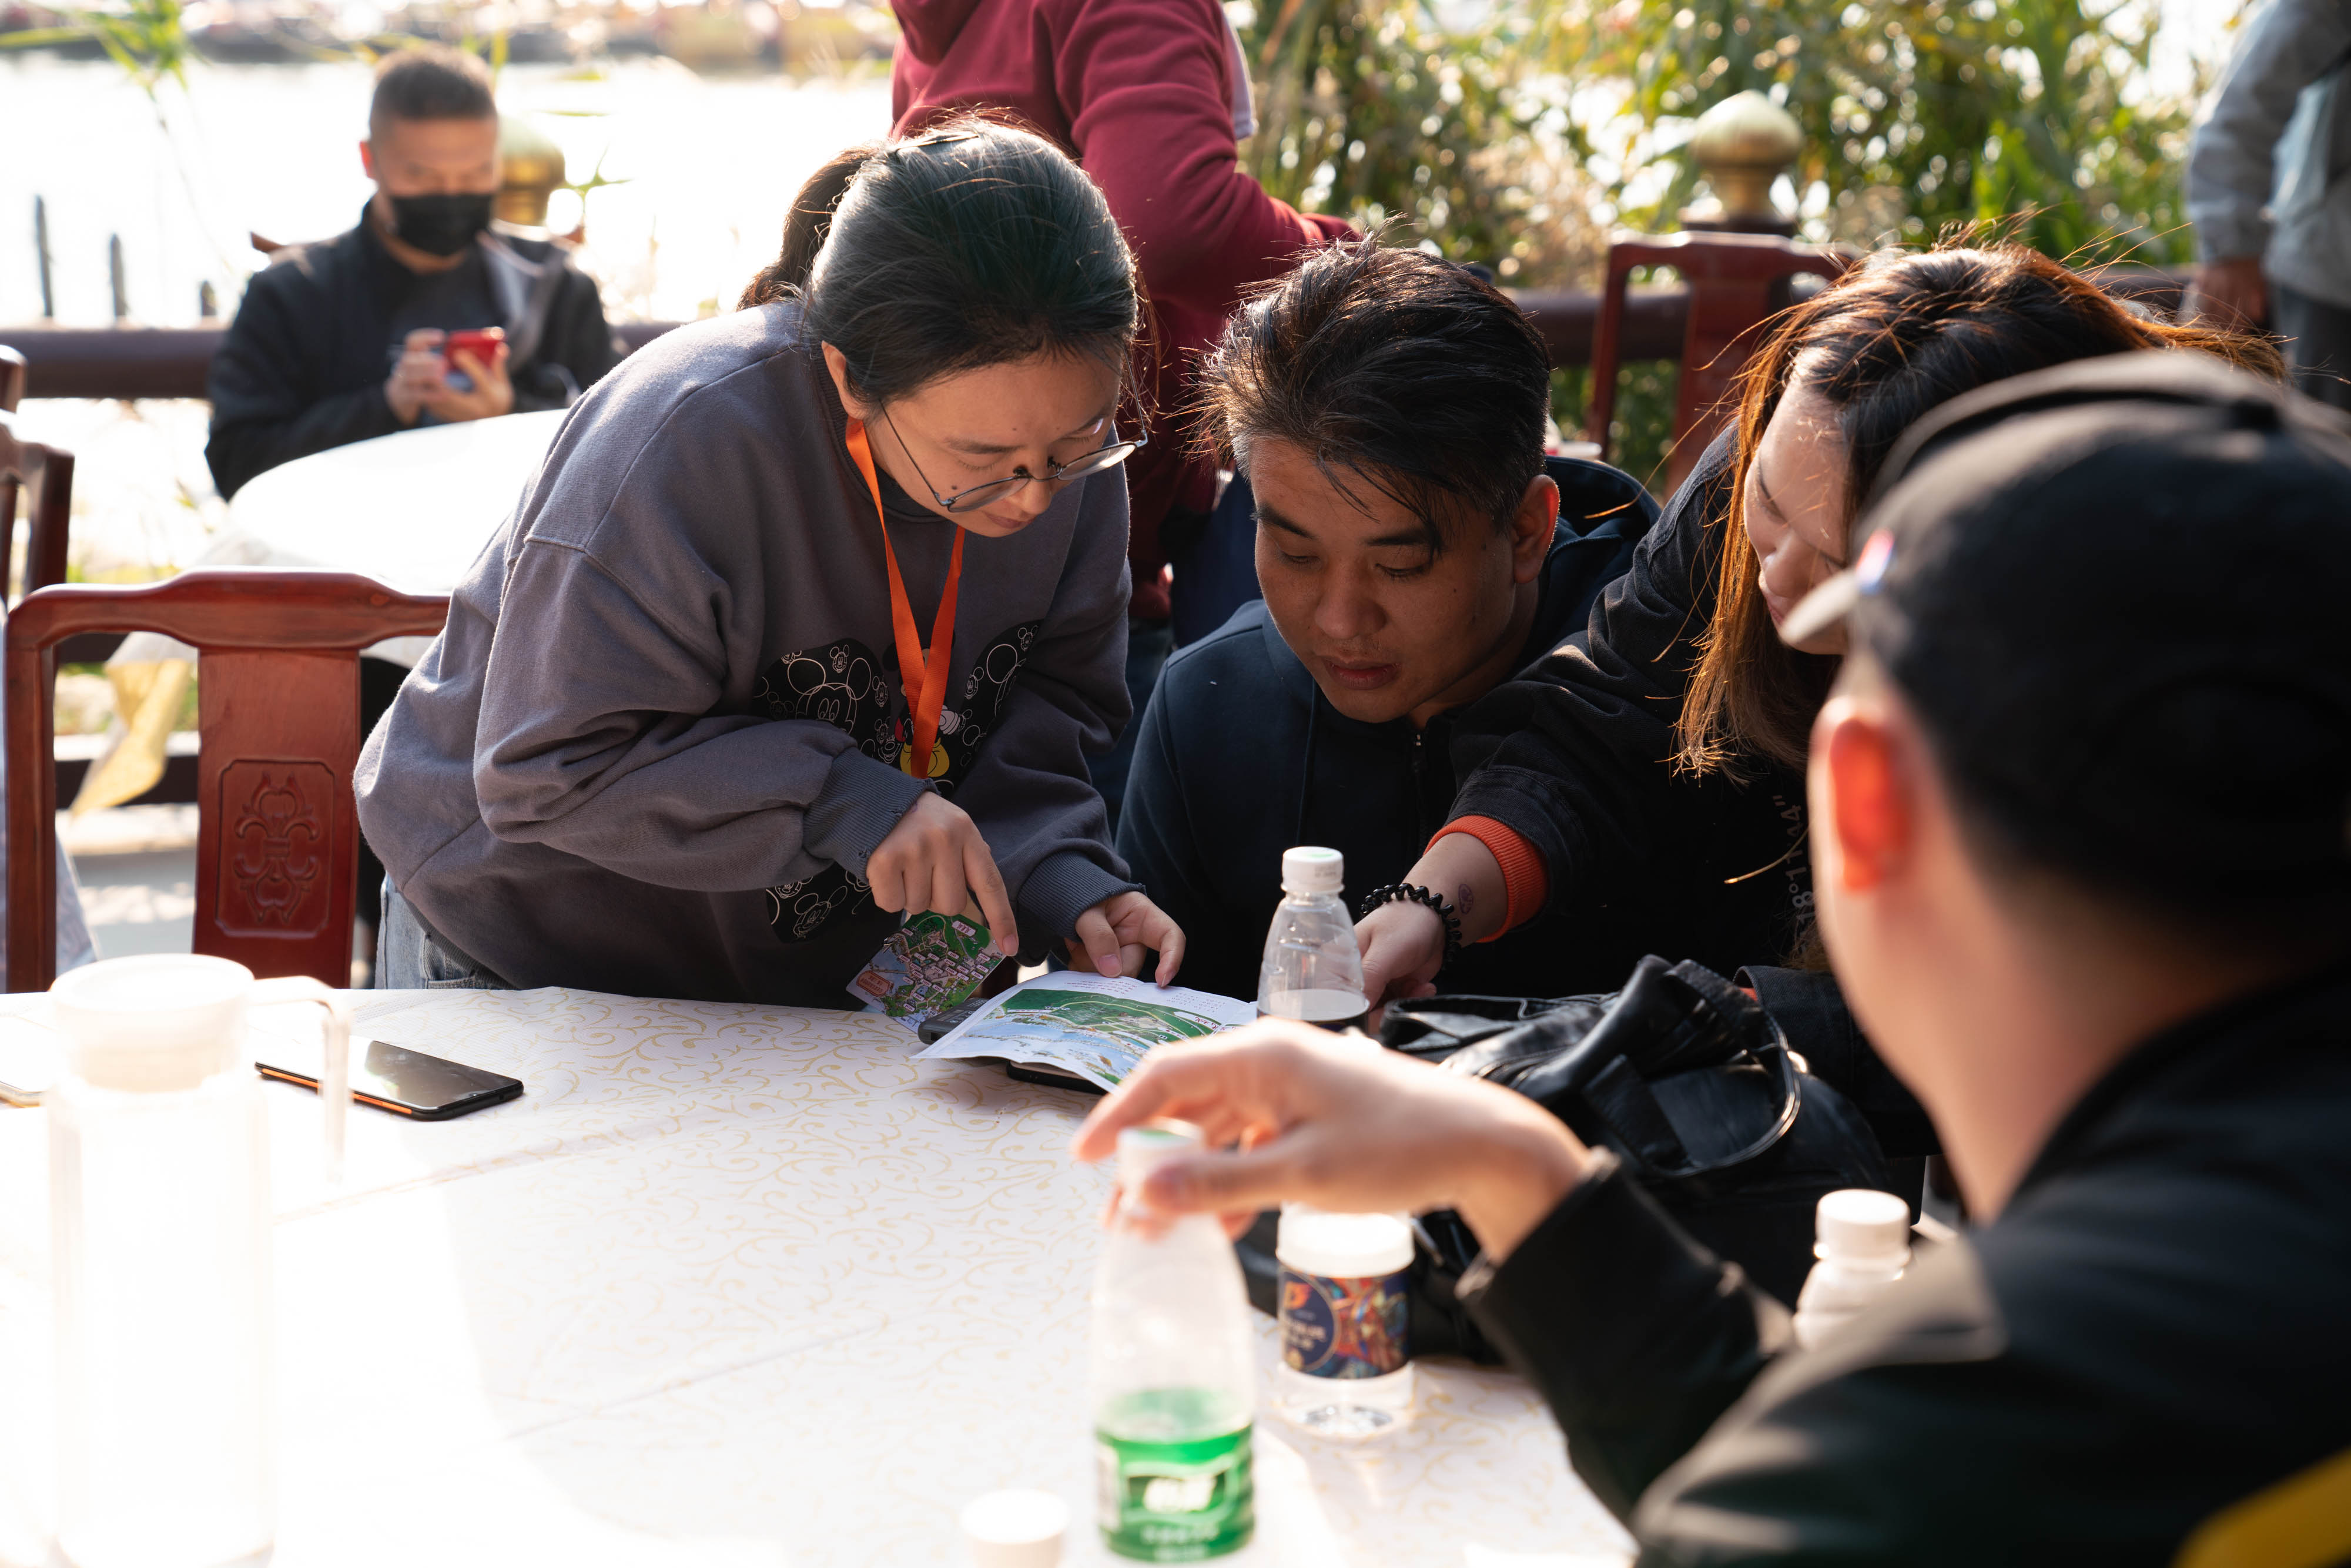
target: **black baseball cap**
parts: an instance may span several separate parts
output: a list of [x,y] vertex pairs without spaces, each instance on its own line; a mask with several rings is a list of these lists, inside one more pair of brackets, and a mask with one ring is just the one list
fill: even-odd
[[2158,350],[2086,360],[1993,383],[1945,403],[1913,427],[1891,453],[1854,530],[1854,565],[1817,589],[1786,620],[1792,642],[1843,619],[1851,648],[1876,660],[1906,695],[1963,807],[2029,862],[2195,919],[2227,921],[2232,911],[2323,915],[2336,925],[2351,909],[2351,419],[2200,352]]

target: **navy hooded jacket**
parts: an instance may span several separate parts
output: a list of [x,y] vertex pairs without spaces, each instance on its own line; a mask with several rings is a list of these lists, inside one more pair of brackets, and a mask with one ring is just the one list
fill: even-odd
[[[1169,661],[1143,716],[1116,844],[1133,874],[1187,935],[1180,984],[1247,999],[1256,997],[1261,953],[1279,894],[1281,852],[1301,843],[1335,848],[1345,857],[1345,895],[1351,907],[1370,889],[1401,879],[1451,813],[1458,779],[1448,743],[1458,708],[1416,729],[1407,717],[1369,725],[1332,709],[1257,600]],[[1519,663],[1531,664],[1583,629],[1600,592],[1629,567],[1635,548],[1658,515],[1656,504],[1630,476],[1600,463],[1552,457],[1546,469],[1561,488],[1561,519],[1541,572],[1536,617]],[[1442,977],[1447,991],[1552,995],[1580,988],[1557,983],[1556,953],[1580,945],[1567,925],[1592,917],[1565,911],[1463,952]],[[1629,962],[1606,979],[1581,989],[1614,989],[1630,970]]]

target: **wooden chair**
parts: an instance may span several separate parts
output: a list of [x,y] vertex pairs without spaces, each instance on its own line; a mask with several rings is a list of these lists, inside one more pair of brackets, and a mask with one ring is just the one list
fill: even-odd
[[359,834],[351,779],[360,747],[358,651],[386,637],[437,634],[446,616],[446,598],[402,595],[357,575],[304,570],[198,569],[156,584],[130,588],[71,585],[41,589],[7,614],[5,643],[8,843],[7,972],[11,990],[44,990],[54,977],[56,779],[50,766],[57,645],[78,632],[155,630],[198,648],[199,720],[197,894],[193,950],[241,962],[263,977],[308,974],[338,989],[349,985]]
[[65,581],[75,460],[69,452],[18,438],[12,418],[0,413],[0,540],[13,548],[19,489],[25,497],[24,514],[28,521],[22,594]]
[[1771,235],[1687,232],[1612,244],[1592,353],[1593,379],[1586,434],[1607,455],[1619,367],[1619,347],[1629,272],[1637,266],[1670,266],[1677,270],[1690,291],[1665,488],[1670,494],[1734,413],[1729,400],[1737,376],[1758,345],[1760,327],[1787,303],[1787,281],[1806,273],[1834,281],[1858,261],[1858,255],[1844,247],[1802,245]]

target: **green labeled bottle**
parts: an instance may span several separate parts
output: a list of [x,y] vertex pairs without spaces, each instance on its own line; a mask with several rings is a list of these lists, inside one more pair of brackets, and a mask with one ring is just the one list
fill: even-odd
[[1251,1448],[1255,1381],[1246,1297],[1233,1249],[1213,1218],[1198,1214],[1174,1220],[1146,1215],[1134,1197],[1150,1170],[1166,1159],[1201,1147],[1199,1131],[1183,1124],[1165,1123],[1123,1132],[1118,1150],[1121,1200],[1105,1239],[1092,1295],[1092,1376],[1101,1530],[1112,1552],[1147,1563],[1186,1563],[1224,1556],[1249,1544],[1256,1525]]

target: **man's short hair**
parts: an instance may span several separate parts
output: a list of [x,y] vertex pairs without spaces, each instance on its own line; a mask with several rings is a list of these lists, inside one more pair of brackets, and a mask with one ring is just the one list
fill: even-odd
[[1443,549],[1445,513],[1465,510],[1504,526],[1542,465],[1550,399],[1550,364],[1543,341],[1518,306],[1466,267],[1421,252],[1385,248],[1369,240],[1330,246],[1257,294],[1238,311],[1200,368],[1205,434],[1223,457],[1245,463],[1252,441],[1276,439],[1301,449],[1344,487],[1341,469],[1417,511],[1429,525],[1431,549]]
[[478,56],[438,45],[409,48],[386,57],[377,67],[369,121],[371,138],[381,136],[392,121],[496,119],[496,111],[489,72]]

